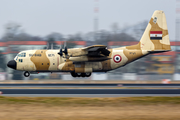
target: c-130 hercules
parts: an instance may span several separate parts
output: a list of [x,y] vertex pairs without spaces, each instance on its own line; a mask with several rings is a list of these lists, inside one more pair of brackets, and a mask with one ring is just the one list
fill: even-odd
[[28,50],[20,52],[14,59],[8,62],[7,66],[16,70],[25,71],[23,76],[28,77],[30,73],[49,72],[70,72],[73,77],[89,77],[92,72],[106,72],[123,66],[127,64],[145,56],[149,54],[169,51],[171,50],[168,31],[167,26],[166,20],[164,12],[160,10],[156,10],[153,14],[139,43],[135,45],[111,49],[107,49],[107,47],[103,45],[95,45],[87,47],[81,48],[77,48],[67,49],[67,46],[63,49],[57,50]]

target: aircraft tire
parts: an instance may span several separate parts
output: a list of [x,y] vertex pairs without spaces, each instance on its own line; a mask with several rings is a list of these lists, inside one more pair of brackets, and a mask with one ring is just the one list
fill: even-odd
[[29,77],[30,75],[31,74],[27,71],[25,71],[24,74],[25,77]]
[[72,77],[77,77],[77,74],[75,72],[71,72]]
[[86,78],[87,77],[90,77],[91,75],[91,73],[85,73]]
[[83,77],[86,77],[86,74],[85,73],[81,73],[82,78]]
[[82,73],[76,73],[77,77],[81,77]]

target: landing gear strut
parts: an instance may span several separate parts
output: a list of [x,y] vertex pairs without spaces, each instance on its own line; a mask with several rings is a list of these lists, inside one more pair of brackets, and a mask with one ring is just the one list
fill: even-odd
[[31,74],[27,71],[25,71],[24,74],[25,77],[29,77],[30,75]]
[[90,77],[91,75],[91,73],[79,73],[71,72],[72,77]]

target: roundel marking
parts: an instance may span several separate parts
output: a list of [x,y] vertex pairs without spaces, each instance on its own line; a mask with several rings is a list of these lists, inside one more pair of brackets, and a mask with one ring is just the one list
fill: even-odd
[[116,56],[115,54],[113,58],[114,62],[118,63],[121,62],[122,58],[120,55],[116,54]]

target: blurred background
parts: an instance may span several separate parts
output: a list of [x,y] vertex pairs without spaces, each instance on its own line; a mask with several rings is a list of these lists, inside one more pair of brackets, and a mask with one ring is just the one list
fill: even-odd
[[107,73],[93,73],[91,77],[85,79],[96,80],[160,80],[165,79],[176,80],[180,80],[180,12],[180,0],[158,0],[154,1],[150,0],[135,0],[137,1],[129,0],[74,0],[76,1],[68,0],[13,0],[15,1],[7,0],[0,0],[0,63],[0,81],[9,80],[47,80],[51,79],[62,80],[71,80],[73,79],[69,73],[44,73],[32,75],[28,78],[24,78],[22,71],[17,71],[7,68],[6,63],[15,57],[17,53],[24,50],[39,49],[59,49],[61,44],[66,40],[68,48],[78,48],[98,44],[107,45],[108,48],[113,48],[126,46],[136,44],[138,43],[152,15],[155,10],[162,10],[165,12],[167,21],[172,51],[158,54],[149,55],[125,66]]

